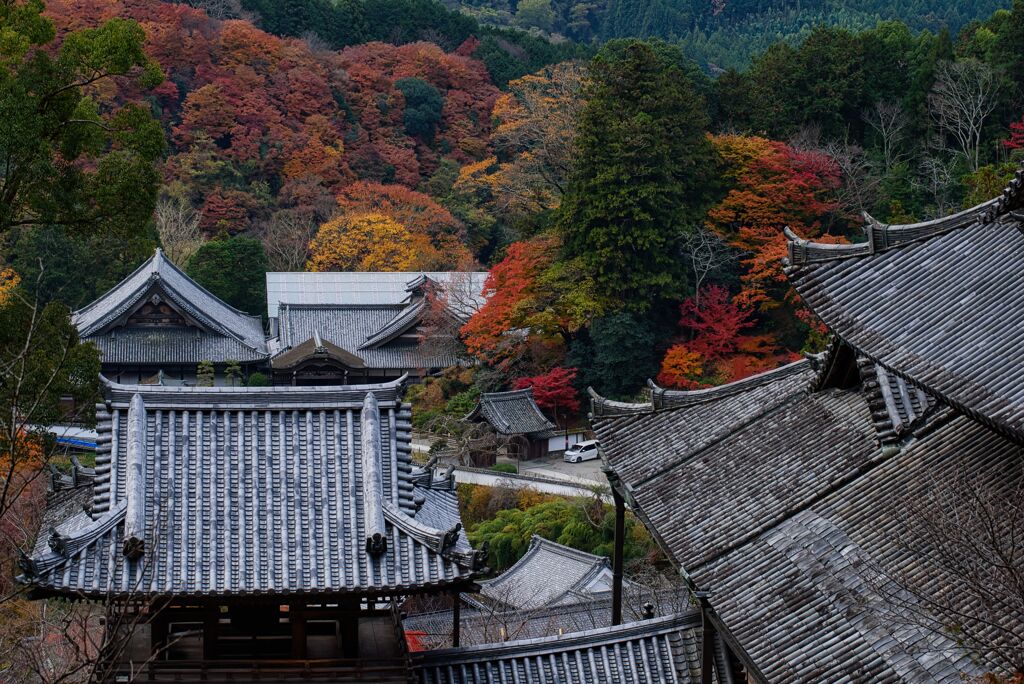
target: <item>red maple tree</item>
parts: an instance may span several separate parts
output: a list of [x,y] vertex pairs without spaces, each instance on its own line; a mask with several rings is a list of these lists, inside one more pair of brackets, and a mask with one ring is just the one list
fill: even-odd
[[513,388],[518,390],[532,387],[534,398],[539,407],[553,413],[557,416],[577,413],[581,409],[577,391],[573,384],[577,375],[577,368],[555,367],[547,373],[531,377],[524,377],[516,379],[513,383]]

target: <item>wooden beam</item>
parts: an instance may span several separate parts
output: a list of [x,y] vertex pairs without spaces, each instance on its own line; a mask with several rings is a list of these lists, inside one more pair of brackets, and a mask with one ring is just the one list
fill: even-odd
[[347,616],[339,619],[339,629],[342,642],[342,653],[344,658],[358,658],[360,649],[359,638],[359,626],[360,604],[358,599],[349,598],[340,603],[338,607],[345,610]]
[[713,684],[713,679],[716,632],[715,628],[709,617],[710,606],[708,601],[709,595],[705,592],[694,592],[701,610],[702,622],[702,644],[701,667],[701,684]]
[[625,501],[617,489],[613,485],[612,492],[615,509],[615,524],[613,558],[612,616],[612,626],[622,624],[623,573],[624,559],[624,523]]
[[205,607],[203,619],[203,656],[204,660],[212,660],[216,658],[217,654],[217,643],[219,628],[220,610],[220,606],[216,604],[209,604]]
[[459,647],[461,639],[461,596],[460,592],[454,592],[453,597],[453,601],[452,618],[453,622],[452,627],[452,647]]

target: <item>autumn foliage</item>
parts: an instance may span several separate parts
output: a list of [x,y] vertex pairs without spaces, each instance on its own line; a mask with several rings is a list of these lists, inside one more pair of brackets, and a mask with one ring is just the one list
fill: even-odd
[[1024,148],[1024,118],[1010,124],[1009,128],[1010,136],[1008,139],[1003,141],[1003,145],[1008,149],[1013,150]]
[[[170,133],[171,150],[162,168],[165,183],[180,182],[187,190],[187,198],[202,214],[201,226],[209,237],[223,230],[234,234],[257,228],[279,210],[297,210],[327,220],[336,196],[358,179],[412,188],[431,175],[445,157],[461,164],[485,157],[491,129],[491,109],[498,93],[482,63],[464,54],[447,52],[428,42],[401,46],[372,42],[336,52],[313,49],[306,41],[272,36],[244,20],[217,21],[190,5],[134,0],[51,0],[46,7],[59,32],[94,26],[114,16],[135,19],[146,32],[146,53],[160,64],[168,78],[155,91],[153,107]],[[442,94],[435,134],[430,139],[407,132],[406,97],[397,82],[411,78]],[[96,94],[103,100],[139,101],[142,93],[128,80]],[[445,236],[441,250],[460,250],[461,228],[448,216],[435,225]],[[417,229],[399,219],[411,232]],[[464,249],[452,259],[465,257]]]
[[684,340],[672,345],[663,360],[657,381],[664,386],[680,389],[693,389],[700,386],[733,381],[776,366],[790,358],[789,354],[779,352],[777,345],[771,336],[752,333],[756,323],[753,311],[738,299],[730,297],[728,290],[720,286],[711,286],[702,290],[699,300],[689,297],[680,307],[680,324]]
[[418,259],[420,269],[427,270],[449,270],[462,267],[467,268],[473,264],[473,256],[465,245],[465,227],[460,221],[428,195],[395,184],[387,185],[374,182],[360,181],[347,186],[340,191],[337,200],[339,209],[344,214],[376,213],[386,216],[402,226],[422,244],[422,237],[430,246]]
[[762,138],[736,135],[720,135],[712,138],[713,144],[726,165],[726,176],[734,185],[722,201],[708,212],[708,224],[731,245],[745,252],[742,264],[746,270],[742,277],[743,287],[737,298],[746,306],[769,309],[779,305],[788,291],[788,284],[782,270],[782,259],[786,253],[786,240],[782,228],[789,227],[804,238],[822,238],[824,217],[839,208],[833,196],[841,181],[840,169],[832,159],[822,152],[797,150],[783,143]]
[[657,378],[658,384],[664,387],[688,390],[700,387],[703,373],[703,359],[700,354],[688,348],[686,344],[678,343],[670,347],[662,361],[661,368]]
[[419,269],[421,255],[431,250],[429,244],[423,236],[416,236],[390,217],[380,213],[350,213],[323,224],[310,246],[311,256],[306,268],[311,271],[406,271]]
[[515,242],[508,247],[505,258],[491,269],[484,286],[484,293],[487,298],[486,304],[462,328],[463,337],[468,350],[473,355],[497,362],[514,354],[524,341],[524,336],[516,332],[528,327],[532,300],[539,296],[538,280],[544,270],[552,264],[557,254],[557,238],[545,237],[529,241]]
[[575,414],[580,408],[579,397],[574,385],[577,374],[577,368],[555,367],[547,373],[531,377],[518,378],[513,383],[513,389],[519,389],[532,388],[534,398],[539,407],[555,415]]

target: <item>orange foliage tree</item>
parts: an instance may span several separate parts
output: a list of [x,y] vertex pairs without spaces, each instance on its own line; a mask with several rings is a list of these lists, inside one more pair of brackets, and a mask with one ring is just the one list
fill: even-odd
[[734,135],[718,135],[711,138],[725,165],[725,176],[733,185],[723,200],[708,212],[708,224],[731,245],[743,251],[747,256],[740,262],[746,267],[738,300],[742,305],[766,310],[778,306],[790,291],[780,264],[787,248],[783,228],[788,226],[804,237],[822,239],[826,220],[839,209],[834,195],[841,183],[840,169],[831,158],[821,152],[796,150],[786,144],[757,137]]
[[345,214],[375,213],[387,216],[418,237],[426,238],[432,248],[420,256],[419,261],[425,270],[447,270],[462,267],[469,267],[473,261],[472,255],[463,243],[465,236],[465,228],[461,222],[428,195],[397,185],[386,185],[374,182],[360,181],[347,186],[340,192],[337,199],[339,208]]
[[686,344],[678,343],[669,348],[662,361],[660,371],[656,379],[661,386],[677,389],[695,389],[701,386],[703,371],[703,357],[698,353],[688,348]]
[[494,211],[516,216],[557,208],[565,191],[573,162],[573,147],[578,116],[584,102],[581,93],[584,71],[583,63],[568,62],[548,67],[541,71],[510,82],[507,93],[497,99],[492,114],[495,124],[492,140],[494,155],[463,167],[455,187],[458,192],[480,198]]
[[528,327],[532,301],[538,296],[537,281],[542,272],[553,263],[558,249],[558,241],[556,237],[546,236],[529,241],[517,242],[508,247],[505,258],[491,269],[484,286],[485,305],[463,326],[462,333],[468,351],[475,356],[492,361],[499,361],[515,354],[525,341],[525,331]]

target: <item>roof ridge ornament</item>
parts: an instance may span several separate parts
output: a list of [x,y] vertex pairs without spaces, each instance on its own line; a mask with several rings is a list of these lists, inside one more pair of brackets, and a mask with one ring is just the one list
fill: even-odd
[[130,404],[128,414],[126,473],[126,481],[125,488],[127,505],[124,529],[123,554],[131,560],[136,560],[142,556],[145,550],[145,470],[146,424],[145,405],[141,394],[135,392]]

